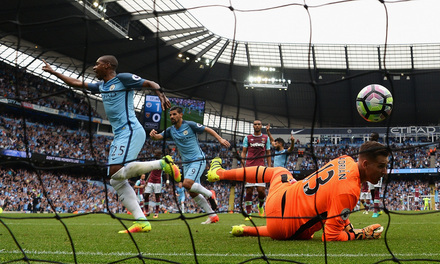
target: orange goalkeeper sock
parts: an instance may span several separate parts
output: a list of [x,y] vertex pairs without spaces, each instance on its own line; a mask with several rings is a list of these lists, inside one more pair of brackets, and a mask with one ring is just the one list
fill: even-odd
[[256,166],[250,167],[240,168],[229,170],[218,170],[217,173],[221,180],[244,181],[244,177],[246,176],[246,182],[253,183],[261,183],[270,182],[270,181],[276,170],[277,169],[272,167]]
[[[267,230],[267,226],[256,226],[258,227],[250,226],[246,226],[242,227],[244,228],[243,232],[243,236],[257,236],[259,235],[265,237],[269,237],[269,233]],[[258,233],[257,231],[258,228]]]

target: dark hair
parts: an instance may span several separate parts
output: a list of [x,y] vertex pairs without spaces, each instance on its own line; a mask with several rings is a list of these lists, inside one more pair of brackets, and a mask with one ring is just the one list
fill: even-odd
[[386,157],[390,154],[389,151],[386,146],[376,141],[367,141],[361,145],[360,149],[359,156],[368,160],[376,160],[377,155],[378,156],[386,156]]
[[273,141],[278,142],[283,145],[285,144],[285,141],[281,138],[277,138]]
[[177,111],[178,113],[182,113],[183,111],[184,110],[180,107],[178,106],[175,106],[171,107],[169,111],[171,112],[172,111]]
[[372,132],[370,135],[370,141],[378,141],[379,137],[379,134],[376,132]]
[[116,70],[118,66],[118,61],[115,56],[111,55],[104,55],[100,57],[100,61],[101,60],[104,62],[109,63],[112,67],[113,70]]

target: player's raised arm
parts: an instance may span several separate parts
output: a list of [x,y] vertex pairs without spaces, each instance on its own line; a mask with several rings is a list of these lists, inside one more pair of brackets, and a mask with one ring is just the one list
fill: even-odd
[[294,150],[294,145],[295,137],[294,139],[293,135],[291,135],[290,138],[291,143],[287,151],[290,153],[291,152]]
[[273,136],[271,135],[270,128],[270,123],[266,125],[266,131],[268,136],[270,140],[271,145],[275,147],[275,144]]
[[208,127],[205,127],[205,131],[211,135],[216,138],[221,145],[229,148],[230,146],[229,140],[228,142],[227,140],[223,138],[219,135],[212,129]]
[[156,94],[159,98],[161,103],[162,109],[163,110],[167,109],[171,107],[171,104],[169,100],[165,95],[158,84],[156,82],[148,80],[145,80],[142,86],[151,90],[155,91]]
[[74,87],[80,88],[84,87],[86,88],[88,87],[88,83],[82,82],[81,80],[77,79],[67,76],[55,71],[43,58],[44,65],[45,64],[42,68],[42,70],[56,76],[56,77],[60,79],[68,85]]

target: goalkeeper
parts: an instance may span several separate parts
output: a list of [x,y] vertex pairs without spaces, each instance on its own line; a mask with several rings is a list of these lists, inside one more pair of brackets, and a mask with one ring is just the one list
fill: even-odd
[[354,229],[348,218],[350,213],[354,208],[359,200],[361,183],[367,181],[375,183],[386,174],[389,153],[385,146],[378,142],[368,141],[361,146],[357,163],[351,156],[342,156],[331,161],[316,172],[298,182],[293,177],[287,169],[279,167],[274,168],[259,166],[241,168],[230,170],[221,169],[221,158],[213,159],[207,176],[210,182],[221,180],[256,182],[270,182],[270,187],[266,205],[266,226],[233,226],[232,234],[236,236],[266,236],[279,240],[299,240],[312,239],[314,233],[322,228],[322,224],[325,224],[322,240],[331,241],[343,241],[361,239],[372,239],[379,238],[384,228],[377,224],[371,225],[361,229]]

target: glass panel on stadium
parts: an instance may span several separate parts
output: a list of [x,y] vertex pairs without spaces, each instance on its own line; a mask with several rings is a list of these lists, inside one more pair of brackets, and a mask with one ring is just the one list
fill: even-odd
[[347,53],[349,64],[349,69],[371,70],[375,70],[379,69],[379,62],[378,47],[370,45],[371,46],[363,45],[351,45],[347,47],[348,51]]
[[[287,68],[292,68],[307,69],[309,64],[309,50],[310,50],[308,45],[296,45],[290,44],[284,45],[283,43],[282,48],[282,50],[284,66]],[[312,68],[314,66],[310,55],[310,64]]]
[[407,45],[393,45],[385,47],[380,45],[380,51],[382,67],[388,69],[412,69],[411,62],[411,47]]
[[252,66],[264,66],[277,67],[281,67],[281,61],[280,57],[279,46],[274,44],[266,43],[261,44],[257,43],[248,43],[248,47],[250,55],[250,61]]
[[440,68],[440,44],[428,44],[424,45],[415,45],[413,46],[414,68],[419,69],[427,69]]
[[346,69],[347,67],[346,63],[345,50],[345,46],[339,45],[333,45],[335,46],[327,45],[317,45],[313,47],[316,60],[316,64],[317,68],[324,69]]

